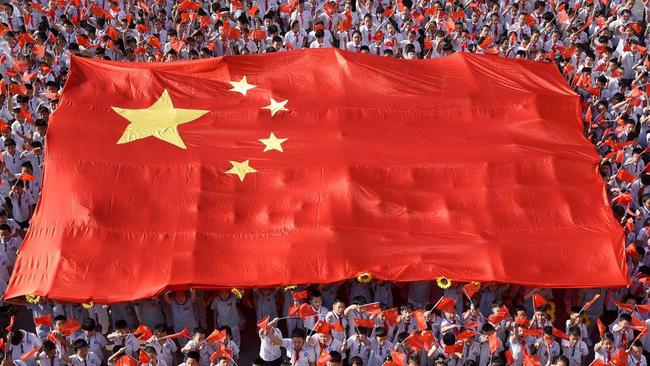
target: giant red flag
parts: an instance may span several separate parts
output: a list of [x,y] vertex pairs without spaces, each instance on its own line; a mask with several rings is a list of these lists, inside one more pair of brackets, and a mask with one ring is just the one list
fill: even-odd
[[608,287],[625,285],[623,234],[606,201],[603,182],[597,172],[598,157],[580,130],[580,100],[552,64],[463,54],[432,60],[400,60],[327,49],[221,58],[188,62],[132,64],[73,58],[70,75],[48,132],[48,153],[42,195],[5,296],[32,294],[65,301],[106,303],[149,297],[169,289],[255,287],[340,281],[366,272],[379,280],[412,281],[446,276],[454,281],[508,282],[540,287]]

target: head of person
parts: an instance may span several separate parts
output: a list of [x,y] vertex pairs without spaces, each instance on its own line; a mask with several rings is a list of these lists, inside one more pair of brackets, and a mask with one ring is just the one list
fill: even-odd
[[78,339],[73,342],[72,347],[75,353],[79,356],[83,358],[87,356],[89,349],[88,343],[83,339]]
[[151,360],[150,364],[155,365],[157,362],[157,352],[155,348],[151,346],[147,346],[144,348],[144,352],[148,355]]
[[82,331],[89,337],[94,335],[97,327],[96,321],[91,318],[87,318],[82,321],[81,326]]
[[345,301],[340,297],[336,297],[334,300],[332,307],[332,311],[339,316],[343,316],[344,315],[344,311],[346,307]]
[[385,327],[378,327],[376,328],[375,329],[375,339],[378,344],[383,347],[388,341],[388,336],[387,331]]
[[6,149],[9,154],[14,155],[16,152],[16,144],[15,140],[11,138],[7,138],[4,142],[5,149]]
[[581,331],[579,327],[575,326],[571,326],[570,328],[569,326],[568,333],[569,341],[571,345],[575,345],[580,342],[581,338]]
[[400,310],[401,318],[405,320],[411,320],[412,313],[413,309],[413,306],[412,305],[408,303],[403,303],[405,304],[400,305]]
[[357,356],[353,356],[355,357],[351,357],[349,363],[350,361],[350,366],[364,366],[362,357]]
[[569,360],[566,356],[562,355],[557,355],[553,360],[552,366],[568,366],[570,365],[570,361]]
[[158,339],[167,335],[167,328],[165,324],[159,324],[154,327],[154,334]]
[[199,366],[200,360],[200,353],[196,351],[191,351],[187,353],[187,356],[185,362],[187,366]]
[[336,351],[332,351],[331,353],[330,351],[330,358],[327,363],[327,366],[341,366],[342,362],[342,356],[340,352]]
[[602,341],[601,340],[603,349],[607,352],[611,352],[614,351],[614,335],[610,332],[606,332],[603,334]]
[[126,321],[122,319],[120,319],[115,322],[115,327],[116,331],[122,334],[127,334],[129,331],[128,325]]
[[303,329],[298,328],[293,330],[291,337],[292,344],[295,350],[300,350],[304,347],[306,335]]
[[309,302],[313,309],[318,309],[321,307],[322,303],[322,295],[319,291],[315,290],[309,293]]
[[8,224],[4,223],[6,224],[0,224],[0,239],[4,242],[8,242],[10,239],[11,241],[11,234],[12,236],[11,228]]
[[228,358],[224,356],[219,356],[215,362],[215,366],[228,366],[229,362]]
[[197,327],[193,329],[193,338],[192,336],[193,341],[197,344],[201,344],[206,338],[206,330],[201,327]]
[[50,340],[45,340],[42,345],[42,351],[48,356],[46,357],[52,358],[56,356],[56,344]]
[[226,336],[224,340],[225,343],[229,342],[232,338],[232,331],[230,327],[228,326],[222,326],[218,328],[218,330],[223,332],[227,335]]

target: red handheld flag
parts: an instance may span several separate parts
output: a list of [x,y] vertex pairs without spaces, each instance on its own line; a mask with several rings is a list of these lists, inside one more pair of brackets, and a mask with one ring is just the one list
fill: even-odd
[[353,318],[353,322],[356,327],[362,327],[366,328],[373,329],[375,324],[373,320],[371,319]]
[[136,336],[140,336],[137,338],[140,340],[146,341],[150,339],[153,335],[153,332],[148,326],[144,325],[139,325],[137,329],[132,333]]
[[267,316],[263,318],[258,322],[257,323],[257,328],[262,330],[266,330],[268,328],[269,324],[269,316]]
[[449,297],[443,297],[435,304],[434,308],[448,313],[452,313],[455,312],[456,308],[456,303],[454,299]]
[[8,333],[12,332],[14,324],[15,318],[16,317],[12,316],[11,315],[9,324],[6,328],[6,329]]
[[394,325],[398,324],[398,320],[399,316],[397,308],[392,308],[384,311],[383,313],[386,320],[389,325]]
[[534,308],[538,308],[548,303],[546,299],[540,295],[536,293],[535,292],[532,296]]
[[120,358],[115,362],[115,366],[138,366],[138,360],[128,355],[125,355]]
[[465,284],[462,288],[462,290],[466,297],[471,301],[471,298],[479,291],[481,287],[480,283],[476,282],[472,282]]
[[[221,342],[221,341],[226,339],[227,333],[225,330],[221,330],[215,329],[205,340],[206,342],[211,343],[216,341]],[[268,325],[268,317],[267,317],[265,318]]]
[[524,359],[523,366],[541,366],[541,364],[540,360],[538,356],[533,356],[529,355],[526,351],[525,353],[524,351],[523,356]]
[[366,314],[375,315],[381,314],[381,307],[379,303],[373,303],[369,304],[363,305],[363,309]]
[[151,357],[143,350],[145,349],[141,349],[139,354],[139,358],[138,359],[141,364],[146,364],[150,362],[151,362]]
[[330,333],[332,329],[331,325],[323,320],[318,320],[314,326],[313,329],[314,333],[330,334]]
[[25,353],[20,356],[20,360],[24,361],[28,360],[32,358],[39,352],[41,348],[39,346],[38,348],[34,348],[31,350]]
[[427,329],[428,326],[422,309],[419,309],[412,312],[412,316],[415,320],[419,330],[421,331]]
[[300,316],[303,320],[309,318],[309,317],[318,316],[318,313],[312,308],[310,304],[301,304],[299,308],[299,314]]
[[304,291],[293,292],[292,295],[293,300],[296,301],[309,298],[308,297],[308,291],[306,290],[302,290]]
[[47,315],[36,317],[34,318],[34,322],[35,326],[52,326],[52,319],[50,314],[47,314]]
[[491,354],[493,354],[498,350],[501,343],[501,341],[499,340],[496,332],[493,332],[489,337],[489,349]]
[[602,339],[605,332],[606,332],[607,328],[602,322],[599,317],[597,320],[597,325],[599,333],[600,339]]

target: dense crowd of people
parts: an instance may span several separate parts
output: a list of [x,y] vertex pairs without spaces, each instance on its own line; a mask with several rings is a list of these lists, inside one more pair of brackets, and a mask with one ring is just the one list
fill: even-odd
[[[622,289],[564,290],[560,299],[550,290],[491,284],[452,284],[445,280],[396,284],[360,278],[343,283],[245,291],[194,291],[170,293],[158,298],[118,304],[60,304],[33,297],[26,300],[34,319],[36,333],[10,325],[0,347],[4,349],[3,366],[91,366],[110,365],[183,366],[236,365],[240,348],[260,347],[253,365],[272,365],[439,366],[538,365],[577,366],[586,365],[645,366],[650,353],[648,283],[650,256],[646,254],[650,237],[650,108],[647,102],[648,62],[647,0],[447,0],[228,0],[210,1],[132,0],[4,0],[0,6],[0,140],[2,162],[0,193],[6,199],[0,212],[0,292],[4,291],[40,191],[48,122],[68,74],[71,55],[119,61],[162,62],[254,53],[284,52],[301,48],[335,48],[379,56],[409,59],[438,58],[458,51],[555,63],[583,100],[584,132],[602,157],[600,166],[614,214],[625,229],[630,286]],[[241,339],[241,331],[247,324],[241,308],[255,310],[259,340]],[[566,322],[554,318],[562,313]]]

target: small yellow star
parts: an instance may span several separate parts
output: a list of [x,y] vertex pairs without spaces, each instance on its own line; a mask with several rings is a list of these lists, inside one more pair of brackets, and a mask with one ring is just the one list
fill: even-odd
[[184,142],[178,133],[177,126],[183,124],[193,121],[209,112],[206,110],[200,110],[175,108],[167,90],[164,90],[159,99],[147,108],[139,109],[129,109],[117,107],[111,107],[115,112],[130,122],[117,142],[117,144],[123,144],[148,137],[152,136],[186,150]]
[[262,108],[265,109],[269,109],[271,112],[273,117],[277,112],[282,111],[288,111],[288,109],[284,107],[287,104],[288,100],[281,101],[277,101],[272,98],[270,98],[270,103],[272,103],[268,106]]
[[247,95],[247,91],[251,89],[255,88],[255,85],[249,84],[247,81],[246,76],[242,76],[244,77],[239,82],[235,81],[230,81],[230,84],[234,87],[229,91],[238,92],[244,95],[244,96]]
[[282,152],[283,152],[283,149],[281,144],[288,140],[287,138],[277,138],[274,134],[272,131],[268,139],[259,139],[259,141],[263,143],[265,145],[265,149],[262,151],[265,152],[272,150],[276,150]]
[[224,173],[230,174],[237,175],[242,182],[244,181],[246,174],[258,172],[255,169],[249,166],[249,160],[247,160],[242,162],[230,161],[232,168]]

